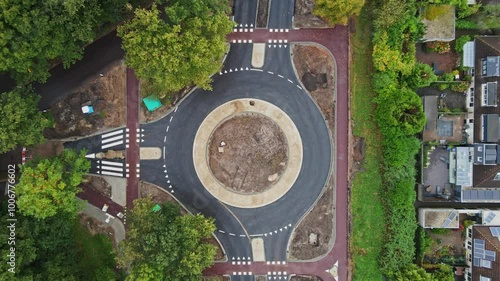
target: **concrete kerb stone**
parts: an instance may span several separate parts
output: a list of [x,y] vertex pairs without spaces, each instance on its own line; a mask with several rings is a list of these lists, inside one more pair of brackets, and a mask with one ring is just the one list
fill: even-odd
[[[329,132],[331,147],[331,156],[330,171],[321,194],[317,197],[315,201],[311,206],[296,223],[297,227],[311,211],[315,206],[326,190],[327,183],[328,183],[336,170],[336,162],[335,160],[337,132],[336,127],[336,121],[335,124],[334,131],[332,132],[327,122],[325,122]],[[337,64],[334,56],[327,48],[322,45],[315,42],[302,42],[300,43],[292,43],[290,46],[290,54],[293,55],[293,49],[294,45],[305,45],[316,46],[326,50],[329,55],[332,59],[334,64],[334,72],[335,86],[333,90],[333,96],[335,103],[337,99],[337,87],[338,83],[337,72]],[[301,260],[291,259],[287,253],[287,257],[290,261],[299,262],[312,262],[321,260],[330,253],[334,246],[336,238],[336,233],[333,229],[332,237],[329,242],[327,253],[315,258],[308,260]],[[319,106],[302,83],[300,79],[297,79],[299,84],[301,85],[303,89],[316,106],[325,120],[325,117]],[[294,227],[289,239],[287,248],[289,250],[295,233],[295,228]],[[332,195],[333,197],[334,207],[336,204],[336,181],[334,178],[334,191]],[[336,208],[333,212],[333,223],[332,227],[335,229]],[[292,66],[295,76],[299,77],[292,58]],[[337,112],[335,110],[335,118]]]
[[[293,122],[286,113],[276,106],[270,103],[259,99],[244,98],[233,100],[221,105],[214,110],[207,116],[198,129],[195,138],[193,148],[193,159],[194,165],[197,175],[207,191],[219,200],[229,205],[241,208],[258,208],[273,203],[287,193],[289,189],[293,186],[300,172],[302,164],[303,150],[302,141],[298,130]],[[289,156],[288,165],[278,182],[277,182],[268,190],[258,194],[242,194],[231,191],[224,187],[213,175],[209,167],[208,160],[208,145],[209,139],[214,129],[225,119],[243,112],[252,112],[259,113],[266,116],[275,122],[281,129],[284,133],[287,140]]]

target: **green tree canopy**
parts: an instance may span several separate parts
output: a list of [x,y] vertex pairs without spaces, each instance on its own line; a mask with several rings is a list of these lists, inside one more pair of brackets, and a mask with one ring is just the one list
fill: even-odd
[[157,212],[152,211],[154,205],[148,198],[134,200],[134,208],[130,214],[127,239],[119,244],[118,264],[129,269],[130,274],[126,280],[158,280],[181,281],[194,281],[200,280],[202,270],[213,264],[216,248],[205,240],[210,237],[215,229],[213,219],[208,219],[200,215],[189,216],[191,215],[182,216],[177,206],[170,203],[163,204],[161,210]]
[[220,70],[222,66],[222,58],[227,50],[226,35],[231,32],[233,25],[226,13],[228,8],[227,1],[205,0],[171,0],[165,10],[166,22],[160,16],[160,12],[155,5],[149,10],[137,9],[134,19],[118,28],[118,34],[123,40],[122,46],[126,53],[126,64],[135,70],[138,77],[150,83],[157,92],[153,93],[161,97],[193,84],[204,89],[210,89],[210,76]]
[[83,175],[89,171],[90,167],[90,161],[85,158],[85,151],[78,153],[72,150],[64,150],[63,154],[51,158],[37,159],[28,162],[20,168],[22,173],[19,183],[16,188],[18,195],[17,205],[23,214],[42,219],[53,216],[59,212],[63,212],[75,215],[79,208],[79,203],[75,197],[79,190],[78,185],[81,183]]
[[10,92],[0,94],[0,153],[6,152],[14,148],[19,145],[23,145],[28,146],[40,143],[44,140],[43,133],[44,129],[49,126],[50,121],[44,117],[42,113],[38,109],[39,96],[34,93],[31,87],[17,88]]
[[366,0],[315,0],[315,5],[313,13],[327,20],[331,24],[339,24],[346,25],[348,21],[349,17],[358,15]]
[[419,88],[425,87],[437,81],[437,77],[434,73],[434,71],[432,67],[426,64],[420,63],[416,63],[414,68],[410,75],[404,77],[404,79],[410,89],[416,90]]
[[[79,224],[76,218],[66,213],[58,213],[50,218],[42,219],[16,214],[16,236],[15,245],[8,243],[9,229],[2,227],[0,231],[0,250],[2,254],[0,258],[0,280],[7,281],[34,281],[57,280],[67,281],[86,280],[92,281],[117,280],[114,270],[116,266],[111,242],[109,238],[101,234],[91,236],[89,232]],[[16,248],[16,267],[13,273],[7,270],[11,267],[7,262],[10,258],[6,256],[11,246]],[[8,207],[0,203],[0,219],[6,222],[9,217],[6,211]]]
[[19,82],[37,81],[44,82],[49,76],[49,70],[56,61],[62,61],[66,68],[81,57],[84,44],[91,42],[95,37],[97,27],[107,21],[117,20],[117,13],[121,12],[127,2],[126,0],[19,0],[0,1],[0,62],[0,72],[6,72]]

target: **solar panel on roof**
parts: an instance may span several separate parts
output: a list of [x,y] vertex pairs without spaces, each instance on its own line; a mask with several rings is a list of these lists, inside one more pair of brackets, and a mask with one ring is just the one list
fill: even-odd
[[495,213],[491,212],[487,217],[485,220],[485,223],[489,223],[494,219],[496,215]]
[[490,227],[490,231],[492,235],[492,236],[497,237],[499,237],[500,239],[500,227]]

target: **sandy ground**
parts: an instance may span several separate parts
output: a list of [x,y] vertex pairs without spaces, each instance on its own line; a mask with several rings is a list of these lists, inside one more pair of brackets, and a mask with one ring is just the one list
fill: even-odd
[[[209,162],[210,168],[215,177],[227,188],[240,193],[253,194],[262,192],[270,188],[273,183],[277,181],[286,168],[287,158],[287,145],[285,136],[277,124],[270,119],[262,115],[253,113],[244,113],[223,122],[213,133],[209,142]],[[224,141],[223,152],[219,152],[219,148]]]
[[[327,183],[325,191],[316,204],[298,225],[294,232],[290,246],[289,253],[289,258],[300,260],[307,260],[319,257],[327,253],[334,240],[332,234],[334,234],[334,205],[333,194],[335,190],[334,185],[334,179],[332,176]],[[333,93],[335,85],[334,76],[334,63],[328,52],[324,49],[315,46],[303,45],[296,45],[293,50],[294,54],[293,61],[299,77],[306,88],[310,89],[309,93],[320,108],[327,121],[330,131],[333,136],[334,128],[335,101],[333,97]],[[317,241],[310,240],[311,235],[317,235]],[[299,280],[309,280],[307,279],[296,279]]]
[[295,3],[294,26],[298,28],[304,28],[311,27],[322,28],[329,27],[328,23],[319,17],[311,13],[314,7],[314,0],[296,0]]
[[103,178],[99,176],[84,175],[82,183],[83,183],[88,187],[94,190],[102,195],[106,197],[111,198],[112,192],[112,188],[110,184]]
[[[139,186],[140,190],[140,197],[143,198],[147,197],[151,197],[152,201],[156,203],[160,204],[164,202],[170,202],[178,205],[181,211],[181,214],[186,215],[187,213],[179,203],[168,193],[162,190],[155,185],[145,182],[141,181]],[[208,242],[215,246],[216,246],[217,250],[216,255],[214,259],[216,261],[224,261],[224,254],[222,248],[217,240],[213,237],[211,237]],[[226,279],[220,279],[224,281]]]
[[27,158],[32,158],[36,157],[45,158],[54,156],[58,155],[62,153],[64,149],[63,142],[57,141],[47,141],[35,147],[27,149]]
[[79,213],[79,220],[81,225],[85,226],[89,232],[93,235],[100,233],[110,237],[111,240],[113,244],[113,248],[117,250],[117,246],[114,237],[114,232],[113,228],[108,225],[106,225],[91,217],[83,213]]
[[[82,136],[85,136],[109,128],[113,128],[125,125],[126,121],[125,102],[126,104],[126,74],[124,65],[120,62],[110,65],[110,67],[101,75],[96,75],[95,79],[89,81],[68,97],[58,102],[50,108],[55,124],[54,128],[47,129],[44,135],[49,139],[54,139]],[[91,102],[95,113],[89,114],[84,114],[81,109],[82,105],[87,102]]]

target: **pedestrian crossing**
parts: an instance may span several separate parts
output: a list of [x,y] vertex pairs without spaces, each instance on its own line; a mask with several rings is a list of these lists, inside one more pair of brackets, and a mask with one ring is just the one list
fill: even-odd
[[128,143],[128,139],[129,135],[128,132],[128,128],[126,129],[122,129],[101,135],[101,150],[113,148],[117,146],[122,145],[125,143]]
[[120,177],[127,177],[128,175],[129,170],[128,168],[128,164],[119,162],[110,161],[102,160],[98,160],[96,166],[96,173],[102,175]]

